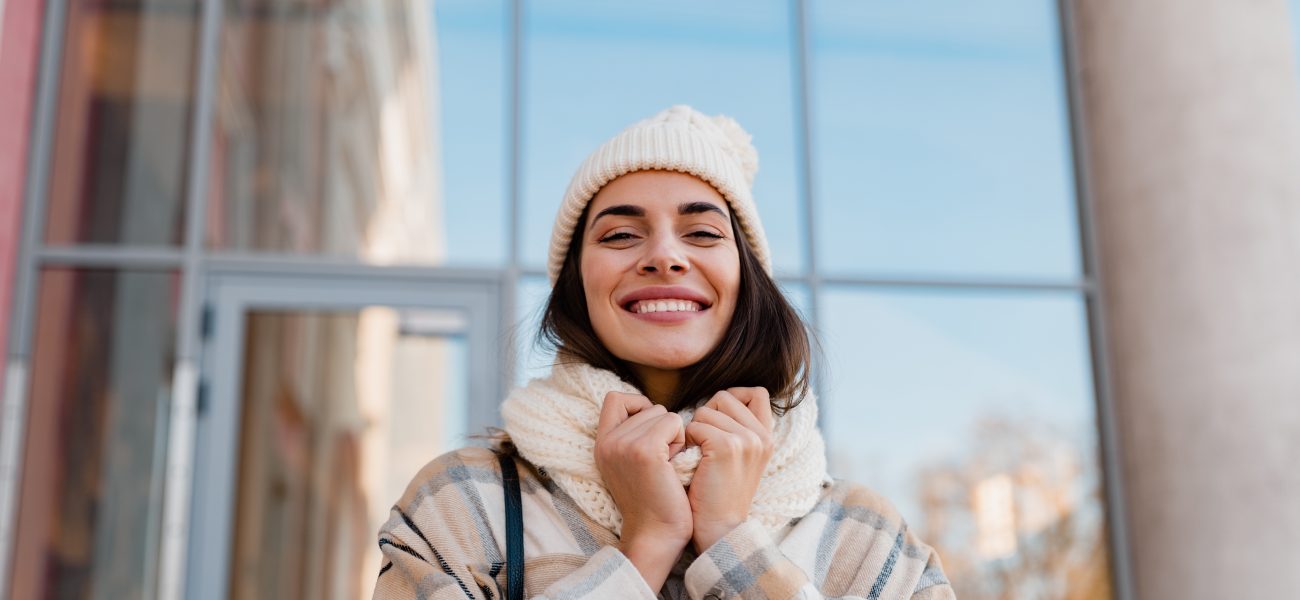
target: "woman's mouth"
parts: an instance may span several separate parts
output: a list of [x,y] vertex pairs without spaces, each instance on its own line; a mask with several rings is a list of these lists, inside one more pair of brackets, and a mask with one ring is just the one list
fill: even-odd
[[700,304],[691,300],[675,299],[657,299],[655,300],[644,300],[633,302],[626,308],[631,312],[638,314],[643,314],[673,312],[698,312],[703,309]]
[[646,286],[635,290],[622,296],[620,306],[633,316],[641,320],[662,323],[682,322],[696,317],[708,311],[712,307],[705,295],[687,286]]
[[635,301],[625,305],[624,309],[637,319],[654,323],[679,323],[698,317],[708,310],[709,306],[694,301],[681,299],[666,298],[664,299],[651,299]]

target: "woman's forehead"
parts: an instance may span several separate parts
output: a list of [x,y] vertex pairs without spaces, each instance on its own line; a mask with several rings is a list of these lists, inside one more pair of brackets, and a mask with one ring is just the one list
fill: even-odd
[[[638,208],[647,213],[656,212],[672,212],[680,214],[695,214],[703,212],[716,212],[725,217],[729,216],[730,208],[723,196],[711,185],[699,178],[689,174],[667,171],[639,171],[620,176],[604,186],[593,198],[589,213],[596,216],[608,208],[620,205]],[[717,210],[703,209],[710,204]]]

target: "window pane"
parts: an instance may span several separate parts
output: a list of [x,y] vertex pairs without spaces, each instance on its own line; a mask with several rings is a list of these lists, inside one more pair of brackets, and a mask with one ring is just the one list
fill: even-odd
[[806,323],[811,327],[811,307],[812,303],[810,290],[806,284],[795,282],[778,282],[779,286],[787,299]]
[[788,3],[771,0],[760,1],[621,3],[567,0],[528,3],[525,60],[526,77],[523,188],[524,209],[522,251],[526,266],[544,268],[552,223],[570,177],[587,154],[626,126],[674,104],[689,104],[708,114],[726,114],[737,119],[751,134],[761,159],[754,192],[778,270],[795,271],[803,265],[799,234],[802,225],[795,166],[790,22]]
[[44,239],[51,244],[92,243],[123,243],[157,245],[179,244],[182,238],[190,108],[197,35],[198,2],[194,0],[159,1],[147,0],[132,2],[69,2],[64,27],[60,86]]
[[1297,64],[1298,74],[1300,76],[1300,0],[1290,0],[1290,12],[1292,27],[1293,42],[1295,47],[1295,55]]
[[220,55],[220,99],[216,106],[207,240],[210,246],[225,249],[313,254],[354,258],[373,263],[499,263],[504,256],[504,40],[502,3],[402,1],[367,3],[289,3],[273,11],[261,3],[227,0]]
[[552,289],[547,278],[541,277],[525,277],[520,279],[517,289],[517,307],[514,333],[513,337],[516,350],[516,360],[515,385],[522,385],[532,378],[545,377],[550,371],[555,354],[536,344],[537,337],[545,307]]
[[375,306],[339,312],[259,311],[249,314],[245,334],[239,464],[229,586],[230,598],[365,598],[373,591],[375,577],[384,564],[374,534],[390,516],[390,508],[419,470],[431,459],[467,443],[468,355],[466,316],[456,311],[404,310]]
[[1080,273],[1069,132],[1056,3],[1049,0],[920,0],[909,2],[818,0],[811,3],[811,26],[817,245],[819,266],[836,273],[908,274],[1074,278]]
[[968,600],[1003,598],[1109,598],[1104,508],[1085,310],[1080,297],[1057,293],[879,291],[832,286],[821,297],[830,369],[823,416],[833,474],[868,485],[893,500],[919,535],[938,550],[959,597]]
[[440,104],[443,185],[448,261],[460,263],[505,264],[508,244],[506,227],[508,196],[506,78],[507,19],[503,0],[437,0],[431,3],[434,9],[435,51],[440,75],[437,99]]
[[166,272],[48,269],[41,276],[18,523],[10,598],[143,598],[154,580],[160,524],[167,414],[170,392],[178,278]]

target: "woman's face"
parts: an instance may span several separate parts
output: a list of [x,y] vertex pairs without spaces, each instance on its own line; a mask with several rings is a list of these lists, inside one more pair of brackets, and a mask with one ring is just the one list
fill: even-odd
[[640,171],[620,176],[603,187],[592,200],[582,241],[581,274],[590,318],[597,337],[611,353],[635,366],[674,371],[698,362],[719,343],[734,314],[740,281],[739,253],[726,201],[711,185],[691,175],[667,171]]

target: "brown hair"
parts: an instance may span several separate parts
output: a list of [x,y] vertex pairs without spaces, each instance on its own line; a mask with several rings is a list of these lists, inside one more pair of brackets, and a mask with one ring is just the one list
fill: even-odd
[[[779,414],[797,405],[808,392],[812,357],[809,334],[805,325],[772,278],[763,270],[744,235],[734,235],[739,251],[740,283],[734,315],[720,342],[698,362],[682,370],[678,386],[667,407],[674,411],[702,404],[717,391],[732,387],[763,387],[768,390],[774,411]],[[585,209],[576,225],[562,266],[543,314],[537,343],[557,352],[561,360],[573,360],[611,371],[644,392],[644,384],[628,364],[611,353],[599,340],[590,321],[580,269],[581,252],[587,215]],[[730,216],[732,232],[741,232],[734,211]]]

